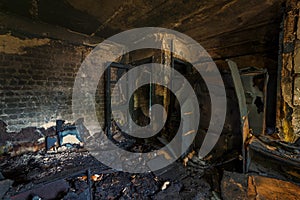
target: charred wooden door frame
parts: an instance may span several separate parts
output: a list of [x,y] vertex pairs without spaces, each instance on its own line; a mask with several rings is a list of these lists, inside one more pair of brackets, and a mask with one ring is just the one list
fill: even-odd
[[106,101],[105,110],[105,125],[107,133],[107,136],[111,139],[110,137],[112,137],[110,130],[111,126],[111,117],[112,113],[111,104],[111,83],[115,83],[115,81],[111,81],[111,68],[114,68],[126,70],[126,72],[130,69],[130,65],[123,64],[121,63],[113,62],[107,67],[106,72],[106,79],[105,90],[106,88],[105,95],[105,103]]
[[[106,89],[105,96],[105,103],[106,101],[105,110],[105,128],[107,132],[108,137],[110,137],[112,136],[110,131],[111,125],[112,110],[111,107],[111,83],[115,83],[115,81],[111,81],[111,69],[114,68],[118,69],[119,70],[126,70],[127,73],[132,67],[148,63],[152,63],[154,59],[153,56],[132,62],[128,64],[119,63],[115,62],[112,62],[110,66],[106,69],[106,73],[105,75],[106,80],[105,91]],[[152,89],[151,92],[150,98],[152,99],[153,94],[154,96]],[[130,102],[130,99],[127,100]],[[130,105],[129,105],[130,107],[132,106]],[[151,104],[151,99],[150,102]]]
[[[109,67],[107,67],[105,74],[106,81],[105,82],[105,104],[105,128],[107,132],[107,136],[111,138],[112,140],[111,127],[111,119],[112,115],[111,102],[111,84],[117,82],[111,80],[111,74],[112,68],[116,68],[118,70],[126,70],[127,73],[131,68],[144,64],[151,63],[155,62],[154,61],[154,56],[150,56],[139,60],[137,60],[128,64],[119,63],[115,62],[112,62]],[[188,63],[178,58],[174,57],[173,53],[171,53],[171,68],[175,68],[176,63],[183,65],[185,65],[185,67],[188,67]],[[155,94],[154,90],[153,89],[150,84],[150,95],[149,107],[153,106],[152,105],[152,100]],[[174,103],[175,99],[170,99],[170,102],[168,110],[171,112],[172,102]],[[168,115],[167,122],[170,120],[169,117],[169,113]],[[169,83],[172,84],[172,78]],[[130,99],[129,98],[128,101],[128,105],[130,101]],[[189,71],[189,68],[185,70]],[[132,107],[132,104],[128,106]]]

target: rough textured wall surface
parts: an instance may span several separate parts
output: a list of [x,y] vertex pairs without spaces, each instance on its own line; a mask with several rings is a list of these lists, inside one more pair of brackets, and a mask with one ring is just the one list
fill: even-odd
[[[46,38],[38,38],[6,32],[0,35],[0,119],[7,123],[9,131],[16,131],[24,127],[33,126],[42,126],[54,122],[58,119],[62,119],[70,121],[77,120],[72,118],[72,90],[77,71],[85,57],[91,49],[87,46],[70,44],[70,42]],[[103,98],[99,98],[98,109],[103,110],[104,105]],[[97,95],[103,96],[104,90],[99,88]],[[105,112],[99,112],[99,119],[103,119]]]
[[299,52],[300,44],[300,26],[299,13],[300,3],[295,0],[289,0],[286,6],[284,22],[283,27],[283,31],[282,62],[282,66],[280,72],[280,92],[279,96],[281,100],[278,108],[277,121],[277,125],[280,129],[281,136],[283,140],[291,142],[295,141],[299,137],[300,129],[300,123],[299,125],[300,117],[300,80],[299,82],[300,74],[300,56]]

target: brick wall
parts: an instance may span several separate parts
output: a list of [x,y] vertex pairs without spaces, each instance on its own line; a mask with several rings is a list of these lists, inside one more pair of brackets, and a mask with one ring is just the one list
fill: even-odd
[[[72,117],[72,90],[77,71],[85,57],[92,48],[81,45],[74,45],[69,42],[45,38],[33,38],[18,34],[18,36],[7,33],[0,35],[0,106],[0,119],[7,123],[9,131],[16,131],[24,127],[33,126],[41,126],[59,119],[74,121]],[[99,119],[103,119],[104,115],[104,106],[103,89],[99,88],[97,95],[99,95],[97,109],[100,109],[99,115]]]

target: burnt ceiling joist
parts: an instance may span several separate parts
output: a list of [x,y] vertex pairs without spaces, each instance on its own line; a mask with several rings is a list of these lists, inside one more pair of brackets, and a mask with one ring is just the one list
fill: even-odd
[[215,58],[231,57],[237,54],[236,49],[240,49],[238,55],[259,54],[277,55],[279,29],[282,18],[281,11],[284,0],[254,0],[250,1],[242,0],[204,0],[200,1],[192,0],[178,0],[160,1],[138,0],[123,1],[113,0],[108,1],[88,0],[63,0],[59,1],[47,0],[1,0],[0,9],[2,12],[9,13],[54,25],[64,27],[73,31],[90,36],[97,36],[101,38],[106,38],[122,31],[138,27],[155,26],[169,28],[179,31],[188,35],[200,43]]

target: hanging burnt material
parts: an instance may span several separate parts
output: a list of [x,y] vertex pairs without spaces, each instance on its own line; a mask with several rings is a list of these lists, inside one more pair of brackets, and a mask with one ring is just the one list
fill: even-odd
[[233,79],[236,92],[238,98],[240,114],[241,118],[241,127],[243,138],[242,152],[243,160],[243,171],[246,172],[247,170],[247,141],[251,136],[251,134],[256,135],[264,135],[266,131],[266,112],[267,104],[266,106],[267,91],[268,75],[266,69],[260,69],[253,67],[246,68],[239,70],[237,64],[231,60],[227,60],[231,73]]
[[265,116],[267,106],[266,105],[267,91],[268,75],[266,69],[261,69],[253,67],[248,67],[250,68],[245,68],[240,70],[241,78],[245,94],[249,121],[249,125],[251,129],[253,134],[256,135],[264,134],[266,130],[266,125],[265,121],[266,115]]

